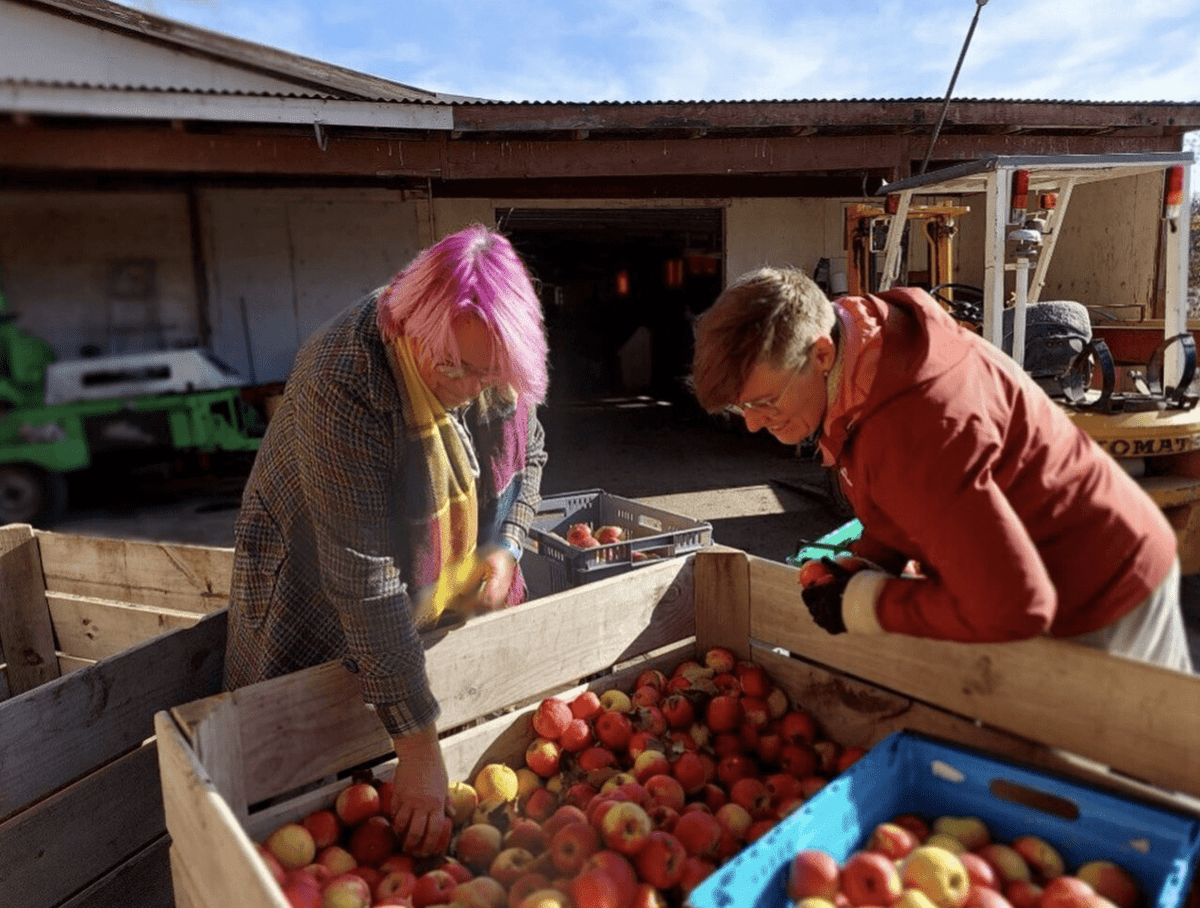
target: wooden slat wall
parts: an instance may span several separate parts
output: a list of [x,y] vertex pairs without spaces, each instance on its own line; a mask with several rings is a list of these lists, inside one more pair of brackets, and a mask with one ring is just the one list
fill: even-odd
[[[674,559],[473,620],[427,645],[426,666],[433,693],[442,707],[440,727],[451,728],[539,697],[570,683],[693,635],[692,562],[687,559]],[[228,695],[236,705],[242,762],[222,743],[214,744],[218,752],[198,751],[200,759],[219,783],[237,815],[245,816],[247,806],[390,752],[391,744],[373,712],[363,705],[356,680],[337,663],[329,664],[243,688]],[[178,707],[174,713],[185,728],[205,718],[213,704]],[[280,728],[301,729],[304,734],[278,734]],[[241,804],[234,801],[239,783],[243,792]]]
[[1109,655],[1092,648],[1044,638],[1003,644],[958,644],[897,635],[828,635],[812,622],[796,591],[794,568],[750,556],[751,636],[816,663],[1028,739],[1078,754],[1150,783],[1194,796],[1200,795],[1200,678]]
[[192,626],[202,617],[202,613],[164,608],[154,608],[60,594],[51,594],[46,597],[60,651],[77,658],[94,661],[113,655],[168,631]]
[[[151,741],[0,824],[0,905],[53,906],[89,887],[113,868],[165,834],[156,748]],[[82,895],[72,903],[81,907],[100,903],[98,887],[87,900]],[[168,870],[166,850],[160,852],[159,878]],[[164,904],[138,900],[139,908]]]
[[42,531],[35,531],[42,555],[46,591],[199,613],[209,613],[227,606],[232,572],[233,552],[231,548],[86,537]]
[[8,817],[60,787],[101,766],[139,744],[153,733],[153,716],[158,710],[211,695],[221,690],[227,614],[223,611],[207,616],[194,626],[138,645],[122,653],[0,703],[0,819]]
[[10,696],[32,689],[57,677],[59,673],[53,629],[46,601],[38,544],[29,525],[18,524],[0,527],[0,651],[6,664],[6,687]]

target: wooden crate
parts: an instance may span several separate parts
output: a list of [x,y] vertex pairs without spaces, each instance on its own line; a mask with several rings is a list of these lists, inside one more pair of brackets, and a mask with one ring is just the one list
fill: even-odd
[[233,550],[83,537],[35,530],[27,525],[0,526],[0,642],[5,660],[0,676],[0,905],[87,908],[114,905],[169,908],[173,901],[156,745],[152,739],[155,712],[220,691]]
[[[898,637],[829,637],[812,624],[798,599],[793,568],[718,546],[481,617],[428,642],[426,670],[442,707],[443,749],[451,778],[472,779],[480,766],[496,760],[519,766],[531,733],[528,717],[543,696],[628,685],[646,667],[667,668],[718,643],[763,664],[798,703],[813,712],[837,741],[870,746],[898,728],[913,729],[1074,776],[1082,781],[1200,813],[1200,679],[1113,657],[1084,647],[1045,640],[999,645],[961,645]],[[391,769],[389,740],[362,699],[354,677],[333,663],[163,711],[155,718],[177,904],[182,908],[209,906],[287,907],[253,849],[273,828],[330,802],[346,780],[328,781],[335,774],[377,759],[381,776]]]

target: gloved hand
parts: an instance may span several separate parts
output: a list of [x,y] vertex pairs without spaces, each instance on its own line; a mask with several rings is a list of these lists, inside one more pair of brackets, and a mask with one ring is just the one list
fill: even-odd
[[829,578],[811,584],[802,589],[802,598],[816,624],[830,634],[841,634],[847,631],[842,611],[842,600],[848,583],[854,572],[844,567],[834,560],[826,556],[819,561],[828,573]]

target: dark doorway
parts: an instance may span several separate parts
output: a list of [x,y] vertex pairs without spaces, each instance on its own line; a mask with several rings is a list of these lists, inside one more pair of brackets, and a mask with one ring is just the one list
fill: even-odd
[[499,229],[510,237],[540,284],[551,349],[551,402],[565,404],[633,394],[646,394],[669,402],[689,397],[685,382],[692,354],[692,318],[713,303],[722,286],[723,212],[715,208],[664,209],[570,209],[502,209],[495,212]]

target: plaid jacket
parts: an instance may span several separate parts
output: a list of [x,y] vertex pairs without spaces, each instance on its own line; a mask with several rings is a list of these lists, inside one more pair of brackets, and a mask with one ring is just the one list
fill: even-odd
[[[247,483],[235,528],[235,549],[224,682],[227,690],[338,658],[358,675],[366,702],[373,704],[391,735],[403,734],[432,723],[440,712],[426,680],[424,650],[410,609],[407,582],[412,577],[412,538],[426,528],[430,513],[428,479],[419,439],[406,438],[402,389],[376,325],[376,290],[314,333],[299,349],[280,406],[272,418]],[[465,407],[460,418],[479,462],[480,544],[505,541],[519,550],[540,502],[541,474],[546,461],[542,428],[535,414],[483,396]],[[519,429],[526,422],[527,440],[524,470],[518,471],[507,488],[497,488],[497,469],[505,434]]]

